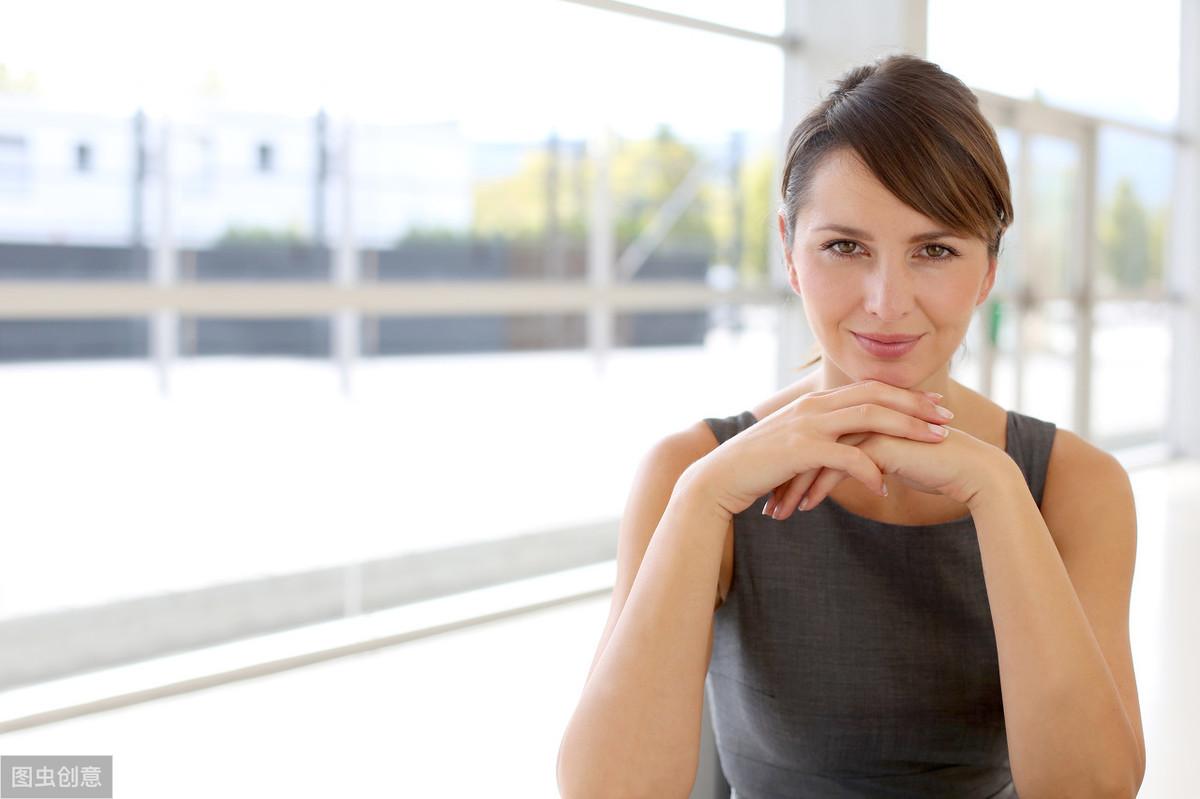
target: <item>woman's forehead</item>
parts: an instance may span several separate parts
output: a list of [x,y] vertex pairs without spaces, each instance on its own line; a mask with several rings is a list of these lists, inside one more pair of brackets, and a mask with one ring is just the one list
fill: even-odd
[[[817,233],[830,232],[854,237],[869,242],[873,241],[877,236],[871,229],[835,222],[818,223],[810,227],[810,232]],[[908,243],[915,243],[932,239],[945,238],[966,238],[943,226],[939,226],[931,222],[931,227],[914,233],[908,237]],[[902,237],[903,233],[897,234],[895,230],[881,229],[880,238],[893,238]]]
[[823,159],[814,174],[809,193],[810,218],[821,217],[819,225],[830,224],[853,225],[852,217],[870,213],[875,218],[886,217],[891,224],[903,224],[924,230],[939,227],[937,223],[904,203],[887,189],[869,169],[854,155],[835,152]]
[[880,182],[853,149],[839,148],[829,153],[819,162],[808,192],[808,201],[798,214],[798,226],[805,235],[839,233],[866,241],[889,240],[911,243],[931,238],[953,238],[965,243],[978,238],[972,233],[955,229],[944,221],[933,219],[902,201]]

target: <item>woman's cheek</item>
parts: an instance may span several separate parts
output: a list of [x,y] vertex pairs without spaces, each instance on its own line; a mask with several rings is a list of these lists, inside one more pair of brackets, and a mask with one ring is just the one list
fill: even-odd
[[835,327],[840,316],[844,316],[844,307],[848,293],[845,286],[838,286],[825,279],[817,278],[810,275],[806,280],[803,276],[799,281],[800,289],[800,298],[807,318],[818,328]]
[[798,281],[801,287],[801,295],[811,297],[818,308],[825,307],[831,302],[843,300],[855,293],[856,288],[845,274],[837,275],[832,269],[824,268],[818,263],[807,263],[800,271]]

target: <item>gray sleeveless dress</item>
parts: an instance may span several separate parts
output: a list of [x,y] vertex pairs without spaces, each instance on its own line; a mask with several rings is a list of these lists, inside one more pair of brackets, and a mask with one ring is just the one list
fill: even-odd
[[[726,600],[715,613],[713,650],[705,685],[720,762],[735,799],[900,797],[993,799],[1017,797],[1010,771],[995,638],[975,527],[970,515],[935,525],[899,525],[858,516],[827,497],[815,508],[779,522],[761,514],[766,494],[735,518],[734,572]],[[1009,410],[1005,450],[1018,464],[1039,507],[1055,424]],[[734,416],[704,419],[722,443],[758,421],[747,411]]]

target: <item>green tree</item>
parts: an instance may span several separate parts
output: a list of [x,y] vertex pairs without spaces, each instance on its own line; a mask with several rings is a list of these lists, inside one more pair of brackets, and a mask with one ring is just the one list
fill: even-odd
[[[615,143],[609,159],[609,173],[618,251],[629,245],[645,229],[659,208],[697,163],[699,155],[663,125],[654,137],[644,140],[622,140]],[[540,238],[547,234],[550,216],[549,195],[551,156],[547,149],[528,152],[515,174],[479,183],[474,190],[473,231],[476,235],[512,238]],[[581,240],[587,235],[587,209],[596,167],[586,154],[580,158],[560,157],[555,192],[556,214],[560,230],[569,237]],[[709,207],[720,203],[719,191],[706,185],[672,227],[664,246],[672,243],[699,249],[713,249],[716,244]]]
[[473,189],[473,210],[471,232],[477,236],[526,240],[543,238],[547,232],[550,216],[550,170],[557,165],[558,176],[555,182],[555,206],[559,229],[569,238],[583,239],[586,219],[584,187],[589,185],[592,170],[587,162],[561,155],[554,165],[551,153],[546,149],[537,149],[525,154],[517,171],[510,175],[478,182]]
[[295,225],[285,229],[270,228],[262,226],[245,226],[234,224],[226,228],[220,237],[213,242],[212,246],[218,247],[225,246],[284,245],[306,243],[307,239],[299,231]]
[[1153,286],[1162,286],[1165,282],[1165,249],[1169,210],[1168,206],[1164,205],[1158,207],[1149,218],[1149,236],[1148,285]]
[[468,232],[458,228],[444,225],[414,225],[405,231],[404,235],[397,239],[396,245],[419,243],[463,243],[469,240],[470,236]]
[[773,191],[772,182],[775,160],[771,151],[765,150],[743,163],[740,176],[739,187],[742,199],[742,223],[743,243],[740,261],[738,265],[741,280],[747,284],[766,280],[772,266],[769,260],[771,238],[778,235],[775,211],[776,204],[772,204]]
[[[1100,236],[1103,247],[1103,256],[1102,266],[1105,273],[1117,287],[1129,288],[1145,286],[1151,273],[1150,265],[1152,246],[1152,234],[1146,211],[1137,196],[1130,179],[1124,178],[1116,184],[1113,200],[1104,213],[1100,227]],[[1158,247],[1159,264],[1157,269],[1161,275],[1161,241]]]
[[[674,135],[664,124],[652,139],[623,141],[616,148],[611,161],[610,174],[616,214],[615,224],[619,248],[627,247],[648,225],[661,206],[698,163],[701,156]],[[720,191],[708,184],[713,180],[712,175],[672,227],[663,245],[677,244],[696,249],[713,250],[717,244],[711,225],[710,206],[720,206]]]

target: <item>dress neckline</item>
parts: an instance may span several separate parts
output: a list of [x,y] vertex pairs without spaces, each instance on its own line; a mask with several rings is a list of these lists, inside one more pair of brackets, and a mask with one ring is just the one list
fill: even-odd
[[[921,529],[958,527],[973,523],[973,517],[970,513],[952,520],[930,524],[904,524],[884,521],[860,515],[844,507],[830,496],[826,496],[818,507],[828,506],[836,513],[852,519],[860,524],[878,529],[909,531]],[[1012,457],[1013,440],[1015,433],[1014,412],[1010,408],[1006,412],[1005,451]],[[755,424],[758,420],[752,411],[746,410],[746,414]]]

